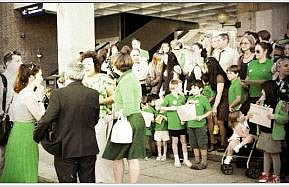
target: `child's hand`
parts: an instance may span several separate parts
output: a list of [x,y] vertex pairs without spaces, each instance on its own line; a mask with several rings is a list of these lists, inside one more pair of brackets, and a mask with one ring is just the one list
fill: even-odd
[[184,125],[185,123],[185,121],[181,121],[181,125]]
[[178,107],[176,106],[171,106],[170,109],[173,110],[177,110]]
[[189,100],[188,99],[187,104],[194,104],[194,101],[193,100]]
[[272,114],[268,114],[267,117],[270,121],[271,120],[275,119],[275,116]]
[[254,117],[254,113],[248,112],[246,118],[249,119]]
[[197,121],[201,121],[203,118],[203,116],[197,116],[196,119]]

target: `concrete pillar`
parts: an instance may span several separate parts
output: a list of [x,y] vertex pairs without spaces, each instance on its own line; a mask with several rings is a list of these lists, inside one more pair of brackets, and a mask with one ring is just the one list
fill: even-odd
[[95,46],[95,39],[94,16],[94,3],[58,3],[57,8],[57,31],[58,53],[58,70],[59,74],[65,71],[66,64],[71,62],[78,56],[79,52],[89,50],[94,50]]

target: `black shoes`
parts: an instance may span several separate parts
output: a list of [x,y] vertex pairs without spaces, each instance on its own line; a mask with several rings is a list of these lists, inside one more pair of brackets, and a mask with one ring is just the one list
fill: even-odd
[[226,149],[225,145],[221,145],[218,149],[217,151],[220,152],[224,152]]
[[197,164],[193,164],[190,168],[195,170],[199,170],[206,169],[207,168],[207,164],[205,164],[201,162],[202,163]]

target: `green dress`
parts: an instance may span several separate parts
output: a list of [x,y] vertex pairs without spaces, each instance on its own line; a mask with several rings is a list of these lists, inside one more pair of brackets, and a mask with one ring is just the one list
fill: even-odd
[[38,168],[39,158],[38,145],[33,139],[33,132],[35,127],[35,123],[25,122],[14,122],[13,127],[11,131],[5,151],[5,162],[3,172],[0,181],[2,183],[38,183]]
[[111,135],[110,136],[102,157],[109,160],[120,160],[126,157],[128,160],[135,159],[143,159],[145,156],[145,146],[144,142],[145,130],[145,123],[141,113],[140,107],[141,97],[142,96],[141,91],[141,87],[139,82],[131,70],[127,70],[129,71],[124,72],[117,82],[118,83],[115,92],[115,96],[114,100],[115,104],[114,109],[116,112],[121,111],[126,116],[132,127],[133,133],[132,143],[128,144],[124,144],[114,143],[110,141]]

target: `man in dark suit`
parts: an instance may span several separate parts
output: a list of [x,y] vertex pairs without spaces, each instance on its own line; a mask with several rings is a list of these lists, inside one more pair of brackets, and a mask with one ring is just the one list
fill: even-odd
[[77,183],[77,174],[79,177],[79,181],[86,183],[95,183],[95,166],[96,156],[99,151],[96,140],[95,132],[94,128],[98,121],[99,117],[99,93],[92,89],[85,87],[81,82],[84,76],[83,65],[78,62],[68,65],[66,72],[66,87],[56,90],[51,94],[49,104],[46,112],[39,122],[36,130],[36,134],[34,134],[34,141],[39,142],[43,137],[44,132],[48,129],[52,122],[56,122],[55,129],[55,142],[59,143],[60,151],[60,155],[54,155],[54,164],[58,178],[60,183]]

